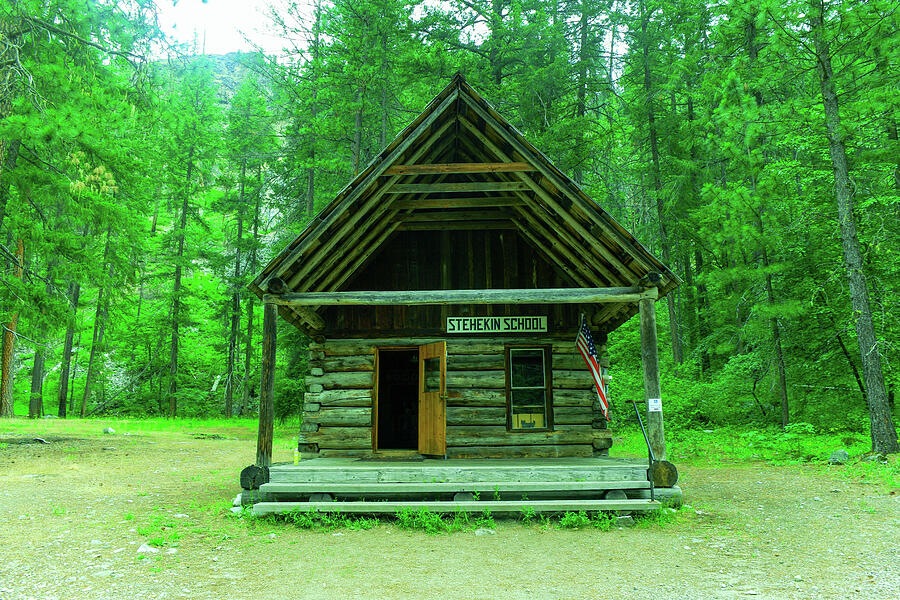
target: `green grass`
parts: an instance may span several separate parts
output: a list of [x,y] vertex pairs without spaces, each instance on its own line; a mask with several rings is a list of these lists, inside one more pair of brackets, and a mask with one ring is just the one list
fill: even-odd
[[[184,418],[170,419],[161,417],[143,418],[101,418],[31,419],[22,416],[0,420],[0,435],[21,435],[79,437],[102,437],[104,428],[111,427],[115,432],[114,436],[127,435],[203,435],[215,440],[215,436],[251,440],[256,438],[258,427],[258,418],[234,418],[230,419],[218,418]],[[280,424],[276,423],[274,445],[289,447],[295,447],[299,425],[294,422]]]

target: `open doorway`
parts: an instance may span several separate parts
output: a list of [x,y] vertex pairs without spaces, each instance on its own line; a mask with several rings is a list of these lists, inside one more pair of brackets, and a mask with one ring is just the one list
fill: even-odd
[[379,349],[378,362],[377,415],[377,450],[416,450],[418,446],[418,418],[419,404],[418,400],[419,360],[417,349]]

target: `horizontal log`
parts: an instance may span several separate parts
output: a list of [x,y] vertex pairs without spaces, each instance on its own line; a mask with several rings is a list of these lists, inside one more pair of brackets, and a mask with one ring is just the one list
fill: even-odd
[[525,191],[529,189],[527,185],[520,182],[498,181],[484,181],[482,182],[447,182],[400,184],[395,184],[386,190],[386,194],[417,194],[440,193],[474,192],[509,191]]
[[323,407],[319,410],[315,412],[305,412],[303,416],[304,423],[316,423],[320,425],[320,429],[327,426],[363,426],[370,427],[372,423],[372,411],[371,407],[354,407],[332,406],[330,407]]
[[394,338],[384,339],[358,339],[354,338],[338,339],[329,339],[322,343],[312,342],[309,346],[310,350],[323,352],[327,356],[341,356],[374,354],[376,347],[415,346],[446,340],[449,357],[458,354],[486,354],[502,352],[506,345],[552,345],[554,353],[579,355],[575,346],[573,329],[573,337],[555,337],[543,334],[528,336],[486,338],[482,335],[477,337],[410,337],[399,340]]
[[506,407],[459,407],[449,406],[446,410],[447,426],[486,425],[492,425],[505,426],[507,413]]
[[570,444],[568,445],[528,445],[492,446],[447,447],[447,458],[545,458],[568,457],[592,457],[594,448],[589,444]]
[[593,389],[594,383],[593,379],[589,371],[585,368],[584,370],[558,370],[554,369],[552,375],[553,389],[584,389],[586,390]]
[[416,212],[402,219],[406,223],[420,223],[440,221],[469,221],[492,220],[509,220],[509,215],[506,211],[496,210],[460,210],[456,211]]
[[371,448],[372,440],[372,427],[348,427],[320,427],[317,432],[305,433],[299,433],[299,444],[318,444],[320,450],[325,449],[366,449]]
[[396,229],[400,231],[474,231],[497,230],[512,230],[518,228],[511,220],[497,220],[483,220],[473,221],[469,220],[461,221],[450,221],[446,220],[436,221],[414,222],[403,222]]
[[553,403],[555,407],[578,407],[591,408],[596,397],[596,393],[591,390],[578,390],[554,389],[552,393]]
[[591,444],[594,438],[594,431],[588,426],[582,426],[578,425],[552,431],[532,432],[508,432],[505,426],[447,426],[447,446],[501,446],[535,444],[561,445],[570,444]]
[[481,208],[496,207],[519,206],[523,204],[523,200],[516,196],[475,196],[473,197],[438,198],[423,198],[401,199],[394,201],[391,206],[397,209],[443,209],[466,208]]
[[385,170],[384,175],[410,175],[433,174],[480,173],[511,172],[522,172],[535,170],[534,166],[525,162],[484,162],[480,163],[446,163],[424,164],[394,165]]
[[456,388],[448,387],[448,398],[447,402],[448,406],[491,407],[506,407],[507,401],[505,390],[499,389],[486,389]]
[[471,388],[486,389],[505,389],[506,385],[506,375],[504,370],[493,370],[489,371],[448,371],[446,377],[446,386],[459,389]]
[[580,354],[576,353],[571,354],[559,352],[560,353],[554,352],[552,356],[552,368],[555,370],[583,370],[587,371],[588,368],[586,362]]
[[343,373],[326,373],[320,376],[307,376],[305,382],[308,387],[319,385],[326,389],[333,389],[337,388],[348,389],[371,388],[373,384],[373,373],[369,372],[345,372]]
[[374,371],[374,354],[365,354],[363,355],[354,355],[335,357],[328,357],[321,360],[311,361],[310,366],[323,368],[324,372],[332,372]]
[[479,370],[497,370],[505,368],[505,358],[502,352],[498,352],[493,354],[480,354],[452,355],[448,357],[447,366],[447,370],[470,370],[474,371]]
[[579,406],[575,407],[554,406],[553,411],[554,425],[591,425],[593,418],[593,412],[590,407],[583,407]]
[[335,389],[322,391],[315,393],[307,392],[304,397],[305,403],[316,403],[323,407],[329,406],[340,407],[364,407],[372,405],[372,401],[373,393],[371,389]]
[[505,304],[576,304],[637,302],[643,298],[650,298],[656,295],[656,288],[645,290],[635,287],[611,287],[607,288],[552,288],[530,289],[488,289],[401,291],[355,291],[287,293],[279,295],[265,295],[264,301],[285,306],[354,306],[390,305]]

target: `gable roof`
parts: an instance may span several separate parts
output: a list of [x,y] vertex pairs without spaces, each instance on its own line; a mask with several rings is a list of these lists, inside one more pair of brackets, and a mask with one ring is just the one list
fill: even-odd
[[[681,284],[678,278],[528,141],[457,74],[414,121],[371,161],[248,286],[260,297],[267,291],[267,281],[274,276],[286,282],[288,291],[339,291],[396,231],[406,229],[515,229],[547,259],[581,287],[628,287],[650,273],[660,273],[659,297]],[[609,332],[638,312],[636,303],[606,304],[594,317],[593,324]],[[309,319],[300,312],[281,305],[278,310],[283,317],[307,332]]]

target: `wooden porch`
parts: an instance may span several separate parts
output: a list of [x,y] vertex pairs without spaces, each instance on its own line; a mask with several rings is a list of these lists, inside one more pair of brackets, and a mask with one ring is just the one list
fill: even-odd
[[517,514],[528,508],[537,512],[594,511],[645,511],[659,509],[661,500],[680,502],[680,488],[656,488],[652,501],[646,461],[603,457],[599,458],[374,460],[343,458],[320,458],[301,461],[299,465],[279,464],[269,467],[269,481],[255,491],[244,491],[243,504],[252,504],[254,515],[276,514],[297,510],[335,511],[345,513],[394,513],[403,508],[426,509],[435,512],[480,512],[488,510],[495,514]]

